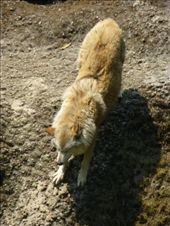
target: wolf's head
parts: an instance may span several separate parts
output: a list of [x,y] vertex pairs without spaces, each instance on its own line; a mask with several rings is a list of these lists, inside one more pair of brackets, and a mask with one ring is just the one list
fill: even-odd
[[82,128],[77,122],[73,124],[75,125],[69,125],[69,121],[68,124],[66,121],[59,124],[57,128],[49,127],[47,130],[50,135],[55,136],[52,140],[52,145],[54,145],[57,150],[58,154],[57,159],[57,164],[60,165],[64,164],[67,161],[71,158],[71,156],[81,155],[82,154],[87,150],[88,146],[92,143],[95,138],[96,132],[96,128],[94,124],[95,123],[86,122],[86,123]]
[[106,107],[102,97],[99,93],[94,92],[97,83],[93,84],[92,79],[87,79],[86,82],[80,80],[80,81],[75,82],[72,86],[68,87],[63,96],[63,102],[61,107],[59,111],[54,118],[53,122],[52,127],[48,128],[48,133],[54,136],[53,143],[56,147],[58,152],[58,156],[57,160],[58,164],[61,164],[68,160],[72,155],[76,155],[83,154],[93,142],[96,136],[96,127],[103,116],[105,112]]

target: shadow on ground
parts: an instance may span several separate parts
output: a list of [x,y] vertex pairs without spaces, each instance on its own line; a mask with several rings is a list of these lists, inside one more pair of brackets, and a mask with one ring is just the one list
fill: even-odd
[[92,161],[88,177],[88,181],[86,185],[83,189],[79,189],[74,185],[77,178],[78,166],[79,161],[72,162],[71,166],[71,171],[75,170],[77,173],[68,173],[66,179],[69,184],[70,195],[74,196],[77,221],[81,226],[87,225],[90,226],[134,226],[137,220],[142,224],[146,224],[145,216],[138,217],[140,212],[142,211],[141,194],[143,187],[147,185],[147,177],[153,175],[156,169],[160,159],[160,148],[156,138],[156,129],[153,124],[147,104],[144,98],[135,90],[129,90],[124,91],[121,101],[110,115],[108,120],[101,128],[95,150],[94,157]]
[[24,0],[30,3],[44,5],[52,4],[61,2],[65,2],[67,0]]

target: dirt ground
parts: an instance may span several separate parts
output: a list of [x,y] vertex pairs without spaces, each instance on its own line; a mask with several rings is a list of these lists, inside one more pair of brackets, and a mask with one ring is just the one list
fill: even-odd
[[[161,226],[170,226],[170,220],[170,133],[170,101],[169,97],[170,79],[170,45],[169,41],[170,15],[170,1],[166,0],[155,1],[143,0],[77,1],[70,0],[62,1],[36,1],[3,0],[1,4],[1,119],[0,187],[1,195],[1,207],[0,214],[2,226]],[[50,138],[46,132],[46,128],[51,124],[53,116],[61,104],[61,96],[66,87],[75,79],[77,73],[76,60],[79,48],[85,35],[95,23],[107,17],[112,17],[117,21],[123,30],[126,44],[126,59],[123,72],[123,97],[115,107],[105,123],[101,126],[93,159],[91,163],[87,183],[83,189],[77,188],[76,183],[81,157],[74,160],[71,165],[63,183],[56,187],[52,185],[51,181],[56,168],[56,152],[50,147]],[[62,49],[61,47],[68,43],[72,43],[68,48]]]

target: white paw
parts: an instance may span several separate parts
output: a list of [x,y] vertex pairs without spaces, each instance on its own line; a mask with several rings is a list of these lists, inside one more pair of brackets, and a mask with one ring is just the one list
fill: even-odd
[[59,167],[59,168],[55,174],[54,173],[53,183],[58,184],[64,179],[64,172],[62,168],[61,167],[63,166]]
[[78,176],[77,185],[79,187],[83,187],[86,182],[86,177],[88,176],[84,175],[82,175],[84,174],[80,172]]

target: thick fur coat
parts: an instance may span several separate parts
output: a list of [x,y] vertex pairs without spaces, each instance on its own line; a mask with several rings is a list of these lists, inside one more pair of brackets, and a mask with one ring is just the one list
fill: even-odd
[[113,19],[108,18],[96,24],[86,36],[81,46],[78,58],[78,69],[79,67],[78,75],[73,84],[65,91],[61,108],[54,118],[52,127],[48,129],[48,132],[54,136],[53,142],[57,149],[58,153],[57,161],[59,165],[58,170],[54,176],[54,182],[59,183],[63,178],[70,159],[74,156],[81,154],[85,155],[84,156],[78,178],[78,185],[84,185],[86,178],[95,143],[98,128],[108,112],[111,111],[119,95],[121,87],[121,76],[125,53],[125,45],[122,36],[122,32],[117,23]]

